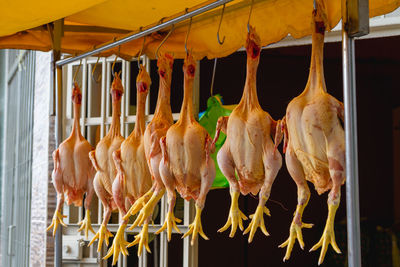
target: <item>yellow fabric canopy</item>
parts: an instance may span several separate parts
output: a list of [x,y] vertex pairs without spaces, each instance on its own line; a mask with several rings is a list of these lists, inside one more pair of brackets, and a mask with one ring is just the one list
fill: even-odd
[[[15,1],[5,0],[0,3],[0,48],[34,49],[44,51],[52,50],[52,39],[45,24],[64,18],[65,25],[61,48],[62,52],[73,54],[82,53],[102,44],[123,37],[129,32],[137,32],[140,28],[150,25],[156,25],[162,18],[166,19],[184,13],[186,8],[192,10],[211,1],[206,2],[199,0],[178,0],[172,1],[158,0],[136,1],[119,0],[53,1],[47,0],[37,1],[23,0]],[[244,45],[247,31],[247,25],[251,0],[238,1],[237,0],[226,5],[220,32],[220,37],[227,36],[223,45],[218,44],[216,35],[221,14],[221,7],[194,17],[188,39],[187,47],[192,50],[195,58],[199,59],[205,56],[209,58],[226,56],[236,51]],[[289,34],[296,38],[300,38],[310,34],[311,14],[313,7],[313,0],[255,0],[250,20],[250,24],[255,27],[260,37],[263,46],[277,42]],[[188,20],[175,26],[173,33],[159,50],[174,53],[175,58],[181,58],[185,56],[184,44],[188,26]],[[400,0],[370,0],[370,17],[376,16],[388,13],[400,6]],[[130,42],[112,50],[106,52],[101,55],[118,54],[126,59],[136,56],[142,47],[143,39]],[[341,16],[341,0],[324,0],[329,28],[333,28],[339,21]],[[153,57],[160,42],[169,30],[147,36],[143,53]],[[80,30],[68,30],[70,25],[77,26]]]

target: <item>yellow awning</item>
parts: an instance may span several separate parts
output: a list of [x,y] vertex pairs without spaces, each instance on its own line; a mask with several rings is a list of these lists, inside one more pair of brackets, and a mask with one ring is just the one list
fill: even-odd
[[[0,48],[34,49],[44,51],[52,50],[52,41],[46,24],[64,18],[65,29],[61,48],[62,52],[75,54],[90,50],[94,47],[121,37],[132,31],[137,31],[142,27],[158,23],[162,18],[166,19],[179,13],[183,13],[186,8],[190,10],[204,4],[204,0],[190,0],[172,1],[158,0],[136,1],[117,0],[55,1],[46,0],[38,1],[23,0],[15,1],[6,0],[0,3]],[[193,50],[195,57],[199,59],[205,56],[209,58],[226,56],[236,51],[244,45],[247,29],[247,24],[250,8],[250,0],[238,1],[227,3],[221,26],[220,37],[227,36],[223,45],[218,44],[216,34],[220,18],[222,7],[194,17],[188,41],[188,48]],[[289,34],[296,38],[300,38],[310,34],[311,13],[313,8],[313,0],[255,0],[250,22],[256,29],[260,37],[263,46],[277,42]],[[171,52],[178,58],[185,57],[184,43],[188,26],[188,20],[176,26],[174,31],[160,50]],[[388,13],[400,6],[400,0],[370,0],[370,17],[377,16]],[[325,0],[326,12],[330,28],[334,27],[339,22],[341,15],[341,0]],[[130,58],[137,55],[142,46],[142,40],[136,40],[102,54],[105,55],[118,53],[125,58]],[[144,53],[153,57],[160,40],[166,35],[167,31],[147,37]]]

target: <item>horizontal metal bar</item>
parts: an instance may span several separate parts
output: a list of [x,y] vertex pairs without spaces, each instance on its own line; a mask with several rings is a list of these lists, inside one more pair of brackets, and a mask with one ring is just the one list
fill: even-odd
[[172,25],[208,11],[215,8],[234,0],[219,0],[212,3],[208,4],[204,6],[177,17],[144,30],[133,34],[103,45],[97,48],[74,57],[63,59],[56,62],[57,65],[60,66],[70,63],[74,61],[82,59],[89,56],[97,54],[115,47],[136,39],[143,37],[152,33],[163,29]]
[[[96,126],[101,125],[102,122],[103,124],[103,119],[100,117],[92,117],[90,118],[80,119],[80,124],[81,124],[85,126]],[[136,121],[136,115],[129,115],[131,116],[127,116],[123,119],[125,124],[130,123],[135,123]],[[65,119],[65,125],[68,127],[72,126],[73,122],[73,118],[68,118],[70,119]],[[152,115],[146,115],[145,118],[145,122],[149,122],[153,119],[154,115],[155,114],[150,114]],[[176,121],[179,119],[180,113],[173,113],[173,120]],[[107,117],[105,121],[105,125],[111,124],[112,121],[112,117]]]
[[[154,233],[158,231],[162,226],[161,224],[153,224],[155,225],[149,224],[148,231],[148,233]],[[107,224],[107,229],[111,232],[117,232],[119,225],[117,224]],[[68,231],[75,232],[79,229],[79,225],[75,224],[67,224],[68,228],[67,227]],[[125,232],[129,234],[139,233],[142,229],[142,227],[136,227],[132,230],[130,230],[126,229]],[[187,231],[189,227],[184,225],[177,225],[178,229],[183,233]],[[98,224],[92,224],[92,227],[96,233],[99,229],[100,225]],[[173,228],[172,233],[177,234],[179,233],[174,229]],[[128,227],[130,226],[128,223]]]

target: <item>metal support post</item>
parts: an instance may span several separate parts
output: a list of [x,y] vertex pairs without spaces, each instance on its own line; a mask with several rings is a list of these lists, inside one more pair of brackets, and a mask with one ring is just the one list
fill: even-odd
[[344,111],[345,113],[345,130],[346,152],[346,190],[347,212],[347,226],[348,248],[348,267],[357,267],[361,266],[360,220],[359,207],[359,195],[358,164],[357,123],[356,88],[355,71],[355,51],[354,36],[361,36],[369,33],[368,0],[342,0],[342,44],[343,78]]

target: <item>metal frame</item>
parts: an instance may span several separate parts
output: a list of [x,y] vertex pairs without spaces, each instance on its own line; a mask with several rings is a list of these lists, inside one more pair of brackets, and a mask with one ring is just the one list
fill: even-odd
[[[352,36],[359,36],[367,33],[364,26],[368,21],[365,17],[367,0],[342,0],[342,16],[343,20],[342,35],[343,77],[344,102],[345,106],[346,152],[346,176],[347,180],[346,187],[348,234],[348,259],[350,267],[361,266],[360,232],[359,219],[358,177],[357,140],[356,109],[356,100],[354,46],[354,40]],[[56,62],[57,66],[61,66],[76,61],[112,48],[135,39],[145,36],[151,33],[165,28],[171,25],[185,20],[194,16],[222,5],[232,0],[219,0],[190,12],[144,30],[107,44],[93,50],[71,58],[60,60]],[[105,125],[108,119],[105,117],[104,104],[105,99],[103,97],[102,101],[101,132],[102,137],[105,132]],[[197,263],[197,258],[190,257],[190,252],[185,258],[184,266],[190,266]],[[185,208],[185,214],[184,223],[187,224],[192,212],[190,208]],[[129,122],[134,121],[134,117],[127,117],[122,113],[123,127]],[[81,120],[81,125],[90,125],[99,121],[87,120],[85,118]],[[110,89],[105,88],[105,79],[103,76],[102,81],[102,95]],[[57,112],[57,121],[60,122],[60,117],[61,113]],[[103,74],[105,69],[105,60],[103,60]],[[163,210],[165,207],[165,198],[162,202]],[[58,132],[57,137],[60,133],[60,128],[56,127]],[[161,254],[166,255],[163,247]],[[57,98],[59,105],[60,103],[59,94]],[[107,63],[107,68],[109,71],[109,63]],[[150,227],[149,232],[154,231]],[[109,85],[109,78],[106,83]],[[61,89],[57,88],[59,93]],[[115,230],[110,226],[111,230]]]
[[109,43],[104,44],[99,47],[87,52],[81,54],[77,56],[57,61],[56,64],[60,66],[94,55],[118,46],[128,42],[145,36],[157,31],[162,30],[172,25],[206,12],[210,10],[225,4],[234,0],[219,0],[198,8],[192,11],[185,12],[185,14],[176,17],[149,28],[127,36]]
[[[112,81],[111,70],[111,66],[115,57],[100,58],[97,69],[101,69],[102,75],[100,89],[101,98],[100,103],[96,103],[92,98],[95,80],[91,78],[93,68],[98,58],[90,58],[82,60],[82,65],[78,74],[77,79],[82,91],[82,106],[80,122],[82,135],[86,137],[93,146],[95,141],[91,137],[93,133],[91,128],[86,129],[86,126],[100,126],[100,139],[105,135],[111,122],[110,101],[110,86]],[[60,106],[62,109],[57,112],[65,115],[60,119],[62,126],[62,130],[57,128],[60,133],[61,139],[65,139],[68,135],[73,122],[71,97],[72,87],[72,76],[80,62],[74,62],[64,67],[63,73],[65,78],[63,82],[63,91]],[[121,131],[123,136],[126,137],[130,134],[129,125],[135,123],[136,119],[135,115],[130,114],[129,107],[137,103],[129,103],[131,87],[130,82],[130,62],[118,58],[116,61],[122,63],[122,72],[121,77],[125,92],[122,98],[121,111]],[[65,220],[69,227],[63,229],[63,235],[76,236],[78,241],[83,238],[82,235],[75,233],[79,227],[76,222],[82,220],[83,208],[81,207],[77,208],[64,205],[64,214],[68,216]],[[197,243],[193,246],[190,245],[189,238],[183,239],[183,258],[184,266],[197,266]],[[184,201],[184,211],[183,224],[177,226],[182,232],[186,232],[190,223],[194,217],[194,206],[193,202]],[[160,252],[153,251],[153,255],[159,252],[160,266],[167,266],[168,258],[168,246],[166,233],[165,232],[160,235]],[[149,233],[155,233],[161,226],[164,221],[167,210],[167,200],[164,196],[161,202],[160,211],[161,217],[160,224],[150,225],[148,229]],[[199,71],[196,72],[194,91],[194,103],[195,109],[198,113],[199,93]],[[97,221],[93,221],[93,227],[96,232],[101,223],[103,213],[100,202],[97,211]],[[92,106],[100,104],[100,116],[95,117],[90,114]],[[147,256],[145,251],[139,259],[139,266],[147,266]],[[149,96],[146,103],[146,113],[145,119],[148,123],[153,117],[149,112]],[[108,229],[112,232],[116,232],[120,225],[108,223]],[[118,267],[127,266],[126,257],[120,256]],[[126,231],[126,234],[138,233],[142,227],[137,227],[132,231]],[[150,71],[150,60],[144,56],[146,63],[147,71]],[[173,117],[175,121],[179,118],[179,113],[173,113]],[[93,247],[90,250],[90,257],[96,254]],[[105,249],[99,254],[98,261],[104,255]],[[85,260],[81,264],[97,263]],[[74,263],[79,264],[78,261],[69,260],[68,263]],[[73,222],[69,219],[78,214]],[[92,208],[92,218],[96,211]],[[177,234],[174,230],[172,234]],[[57,69],[62,68],[58,65]]]

